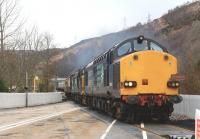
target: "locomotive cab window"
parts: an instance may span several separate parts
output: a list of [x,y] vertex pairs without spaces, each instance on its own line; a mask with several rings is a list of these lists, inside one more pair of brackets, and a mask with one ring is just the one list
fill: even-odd
[[126,42],[126,43],[121,45],[118,49],[117,52],[118,56],[122,56],[132,52],[132,47],[131,42]]
[[147,40],[143,40],[140,44],[138,41],[139,40],[134,40],[134,50],[137,51],[141,51],[148,50],[148,41]]
[[158,45],[152,42],[150,42],[150,50],[160,51],[163,52],[164,51],[163,48],[162,48]]

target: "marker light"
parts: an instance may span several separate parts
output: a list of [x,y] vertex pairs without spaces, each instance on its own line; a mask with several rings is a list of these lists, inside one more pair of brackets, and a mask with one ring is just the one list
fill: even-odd
[[176,86],[179,86],[179,83],[177,81]]
[[125,87],[129,86],[129,83],[127,82],[126,81],[124,85]]
[[171,88],[178,88],[180,85],[181,84],[177,81],[168,81],[167,84],[168,87]]

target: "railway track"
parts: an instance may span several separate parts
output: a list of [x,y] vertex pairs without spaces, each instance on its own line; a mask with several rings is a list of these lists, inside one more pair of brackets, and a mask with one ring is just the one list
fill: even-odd
[[[133,124],[133,126],[141,130],[142,131],[143,139],[147,139],[147,133],[153,134],[154,135],[161,139],[194,139],[194,132],[191,130],[190,130],[183,128],[168,124],[162,124],[157,127],[159,128],[164,128],[168,127],[170,128],[178,131],[177,133],[169,134],[164,135],[163,133],[159,134],[161,133],[158,133],[158,131],[153,130],[149,128],[147,128],[143,125],[145,124],[143,123],[139,124]],[[163,126],[165,127],[162,127]]]
[[[133,126],[133,127],[138,129],[142,134],[142,138],[145,139],[166,139],[194,139],[194,131],[192,130],[187,129],[183,127],[179,127],[182,125],[178,125],[172,121],[170,121],[166,123],[159,123],[155,121],[153,121],[145,123],[129,123],[122,121],[117,120],[115,123],[116,126],[113,126],[113,128],[118,128],[118,124],[125,124],[128,126]],[[104,118],[108,117],[107,116],[100,112],[86,109],[83,111],[88,113],[104,122],[107,123],[107,122]],[[110,117],[109,117],[109,118],[113,119]],[[112,132],[111,130],[110,132]]]
[[144,125],[144,123],[141,123],[141,125],[137,124],[133,124],[133,126],[141,130],[142,131],[143,139],[147,139],[147,133],[146,132],[150,133],[162,139],[166,139],[166,138],[155,132],[145,128]]

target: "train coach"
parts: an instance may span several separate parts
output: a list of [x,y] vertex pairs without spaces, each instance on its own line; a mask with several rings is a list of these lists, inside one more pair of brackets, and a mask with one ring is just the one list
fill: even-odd
[[141,36],[137,37],[128,39],[118,44],[109,50],[95,58],[95,59],[83,68],[71,74],[67,79],[68,88],[66,92],[67,97],[70,98],[79,103],[96,109],[102,110],[121,120],[139,121],[153,118],[158,120],[165,121],[169,119],[169,117],[173,111],[173,104],[182,102],[182,99],[178,92],[180,85],[180,81],[178,77],[177,66],[177,60],[175,57],[168,53],[167,49],[154,40]]

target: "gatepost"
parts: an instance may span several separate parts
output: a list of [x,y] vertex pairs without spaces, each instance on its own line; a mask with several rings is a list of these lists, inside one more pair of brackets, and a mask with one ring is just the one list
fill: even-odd
[[200,110],[196,109],[195,118],[195,139],[200,139]]

